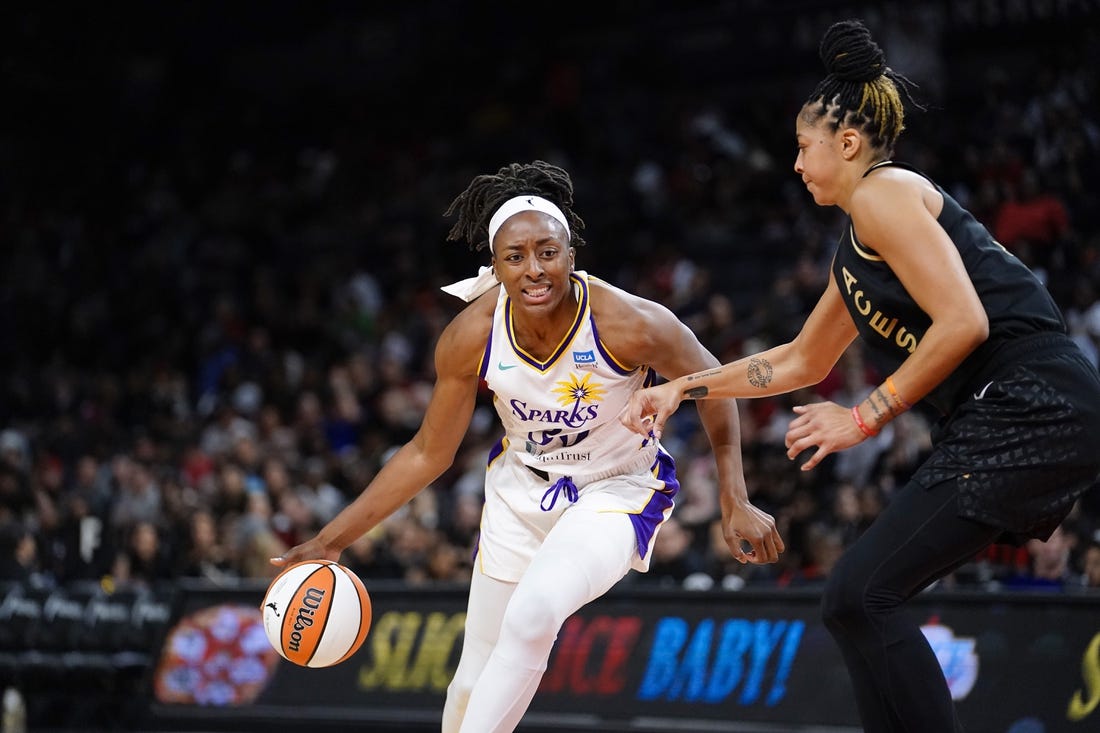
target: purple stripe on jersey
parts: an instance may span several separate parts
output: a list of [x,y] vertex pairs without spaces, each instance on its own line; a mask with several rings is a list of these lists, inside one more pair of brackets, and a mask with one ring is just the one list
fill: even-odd
[[673,505],[673,500],[680,488],[676,475],[675,463],[672,457],[663,451],[658,451],[657,458],[651,470],[656,469],[656,477],[665,483],[664,489],[656,491],[641,512],[629,515],[633,525],[637,540],[639,556],[645,558],[650,541],[656,529],[664,519],[664,512]]
[[597,349],[603,357],[610,368],[617,373],[621,375],[627,375],[632,373],[633,369],[627,369],[619,365],[612,355],[605,349],[599,334],[594,316],[590,316],[591,327],[594,339]]
[[491,346],[493,342],[493,328],[491,323],[489,333],[479,368],[479,378],[483,381],[485,381],[487,372],[490,362]]
[[584,320],[583,316],[587,312],[589,295],[587,282],[575,274],[570,274],[570,280],[580,286],[581,298],[576,317],[569,331],[556,350],[546,362],[540,362],[523,352],[516,343],[512,326],[512,302],[510,298],[506,300],[504,321],[509,342],[516,355],[525,362],[541,371],[545,371],[550,368],[570,345]]
[[494,462],[504,451],[506,442],[506,438],[503,437],[497,441],[489,451],[487,463],[487,468],[492,466]]

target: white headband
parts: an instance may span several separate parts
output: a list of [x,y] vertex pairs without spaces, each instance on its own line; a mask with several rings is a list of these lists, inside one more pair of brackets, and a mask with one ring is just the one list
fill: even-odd
[[[561,209],[552,202],[536,195],[524,195],[511,198],[499,207],[490,220],[488,230],[490,251],[493,251],[493,241],[497,232],[508,218],[523,211],[539,211],[552,217],[561,223],[571,240],[571,233],[565,216]],[[499,284],[491,268],[482,266],[477,276],[463,280],[441,288],[443,291],[469,302]]]
[[493,251],[493,241],[498,230],[510,217],[523,211],[539,211],[549,215],[561,223],[567,233],[567,237],[571,238],[571,232],[565,216],[561,209],[551,201],[535,195],[522,195],[510,199],[500,206],[491,218],[488,228],[488,233],[490,250]]

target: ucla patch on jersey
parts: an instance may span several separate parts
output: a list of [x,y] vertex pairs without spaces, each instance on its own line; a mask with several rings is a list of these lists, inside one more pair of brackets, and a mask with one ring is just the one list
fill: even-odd
[[582,369],[593,369],[597,368],[598,364],[595,353],[592,349],[587,351],[572,351],[575,368]]

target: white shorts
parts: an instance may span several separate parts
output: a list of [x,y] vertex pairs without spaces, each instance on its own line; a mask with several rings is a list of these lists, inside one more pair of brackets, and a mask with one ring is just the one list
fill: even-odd
[[659,448],[655,454],[648,452],[630,465],[588,477],[571,477],[577,491],[576,502],[570,502],[567,487],[554,491],[559,477],[555,475],[538,475],[519,460],[514,451],[506,450],[492,460],[486,472],[485,499],[476,558],[482,572],[490,577],[507,582],[518,582],[550,531],[565,512],[583,511],[627,514],[633,524],[637,546],[632,568],[641,572],[648,570],[652,546],[660,527],[671,514],[679,487],[672,457]]

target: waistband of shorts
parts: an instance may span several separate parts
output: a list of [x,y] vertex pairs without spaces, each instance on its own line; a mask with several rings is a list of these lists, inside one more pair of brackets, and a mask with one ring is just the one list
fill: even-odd
[[1041,332],[1006,340],[994,350],[986,361],[968,380],[961,393],[968,394],[975,386],[979,387],[992,379],[1000,372],[1021,360],[1050,353],[1055,353],[1073,350],[1077,347],[1068,335],[1057,332]]
[[643,448],[636,457],[610,469],[588,474],[566,474],[550,472],[525,464],[526,468],[541,479],[551,483],[561,476],[569,475],[573,482],[578,488],[589,483],[614,476],[630,474],[649,469],[657,459],[658,452],[663,452],[663,448],[655,444],[651,447]]

